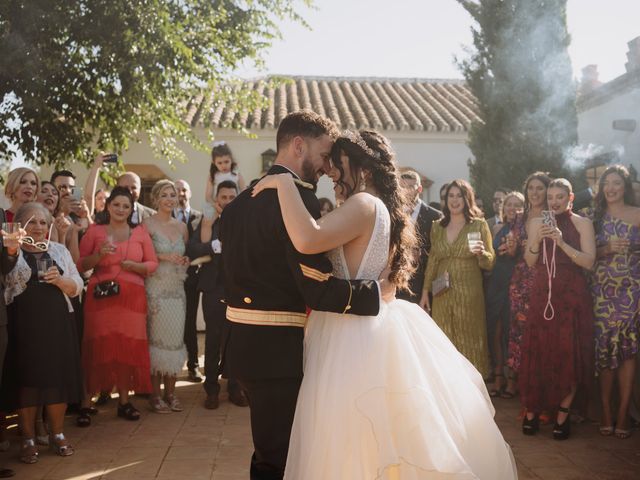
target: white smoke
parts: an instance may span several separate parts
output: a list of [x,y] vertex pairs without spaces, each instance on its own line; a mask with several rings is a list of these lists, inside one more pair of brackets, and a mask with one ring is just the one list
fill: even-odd
[[575,172],[581,170],[590,165],[590,163],[594,158],[606,153],[612,158],[618,160],[624,156],[625,150],[623,146],[618,144],[612,146],[607,150],[601,145],[591,143],[584,145],[580,144],[572,147],[565,150],[564,154],[565,166],[570,170]]

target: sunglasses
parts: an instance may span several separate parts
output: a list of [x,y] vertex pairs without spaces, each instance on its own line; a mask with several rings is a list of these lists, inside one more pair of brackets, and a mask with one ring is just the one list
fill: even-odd
[[[32,237],[28,236],[23,237],[21,240],[22,243],[29,245],[43,252],[48,250],[50,239],[51,234],[53,226],[53,222],[50,226],[46,241],[36,242]],[[25,224],[24,229],[29,222],[33,219],[33,215]]]

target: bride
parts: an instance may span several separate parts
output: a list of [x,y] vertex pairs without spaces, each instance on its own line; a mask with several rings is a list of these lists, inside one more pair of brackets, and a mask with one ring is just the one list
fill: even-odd
[[[495,413],[480,374],[457,350],[429,316],[416,305],[402,300],[395,300],[383,306],[376,318],[314,311],[310,314],[305,334],[305,368],[294,420],[285,475],[287,480],[378,480],[466,479],[497,480],[517,478],[515,461],[493,419]],[[291,174],[266,176],[254,187],[253,196],[268,188],[277,188],[284,222],[293,244],[300,252],[309,254],[329,251],[335,276],[347,279],[377,279],[387,269],[389,280],[399,287],[405,287],[412,272],[411,253],[415,237],[400,187],[394,155],[387,139],[375,131],[347,132],[336,141],[327,170],[341,207],[316,221],[306,210]]]

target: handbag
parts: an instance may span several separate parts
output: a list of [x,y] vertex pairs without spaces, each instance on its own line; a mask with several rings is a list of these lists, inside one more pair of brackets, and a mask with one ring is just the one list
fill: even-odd
[[[93,292],[94,299],[102,299],[107,298],[118,295],[120,292],[120,285],[116,280],[122,270],[122,266],[120,270],[112,280],[100,281],[97,273],[94,273],[99,282],[94,286]],[[124,257],[126,260],[127,252],[128,254],[129,239],[128,239]]]
[[110,297],[118,295],[120,292],[120,285],[114,280],[101,281],[95,285],[93,291],[93,296],[97,299],[101,299]]
[[449,273],[445,271],[444,273],[436,278],[432,282],[432,294],[434,298],[444,293],[449,290],[451,286]]

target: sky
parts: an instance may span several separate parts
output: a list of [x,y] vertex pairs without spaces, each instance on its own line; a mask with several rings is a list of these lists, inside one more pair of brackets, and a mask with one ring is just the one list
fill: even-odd
[[[462,78],[454,60],[465,55],[465,46],[470,46],[472,19],[456,0],[315,0],[316,10],[299,7],[299,11],[310,26],[311,31],[291,22],[280,23],[283,39],[276,42],[266,54],[266,73],[294,75],[444,78]],[[568,0],[567,15],[568,29],[572,37],[570,49],[575,77],[580,78],[582,68],[589,64],[598,64],[600,80],[605,82],[625,73],[627,42],[640,35],[640,0]],[[242,68],[238,73],[245,78],[265,74],[253,68]]]

